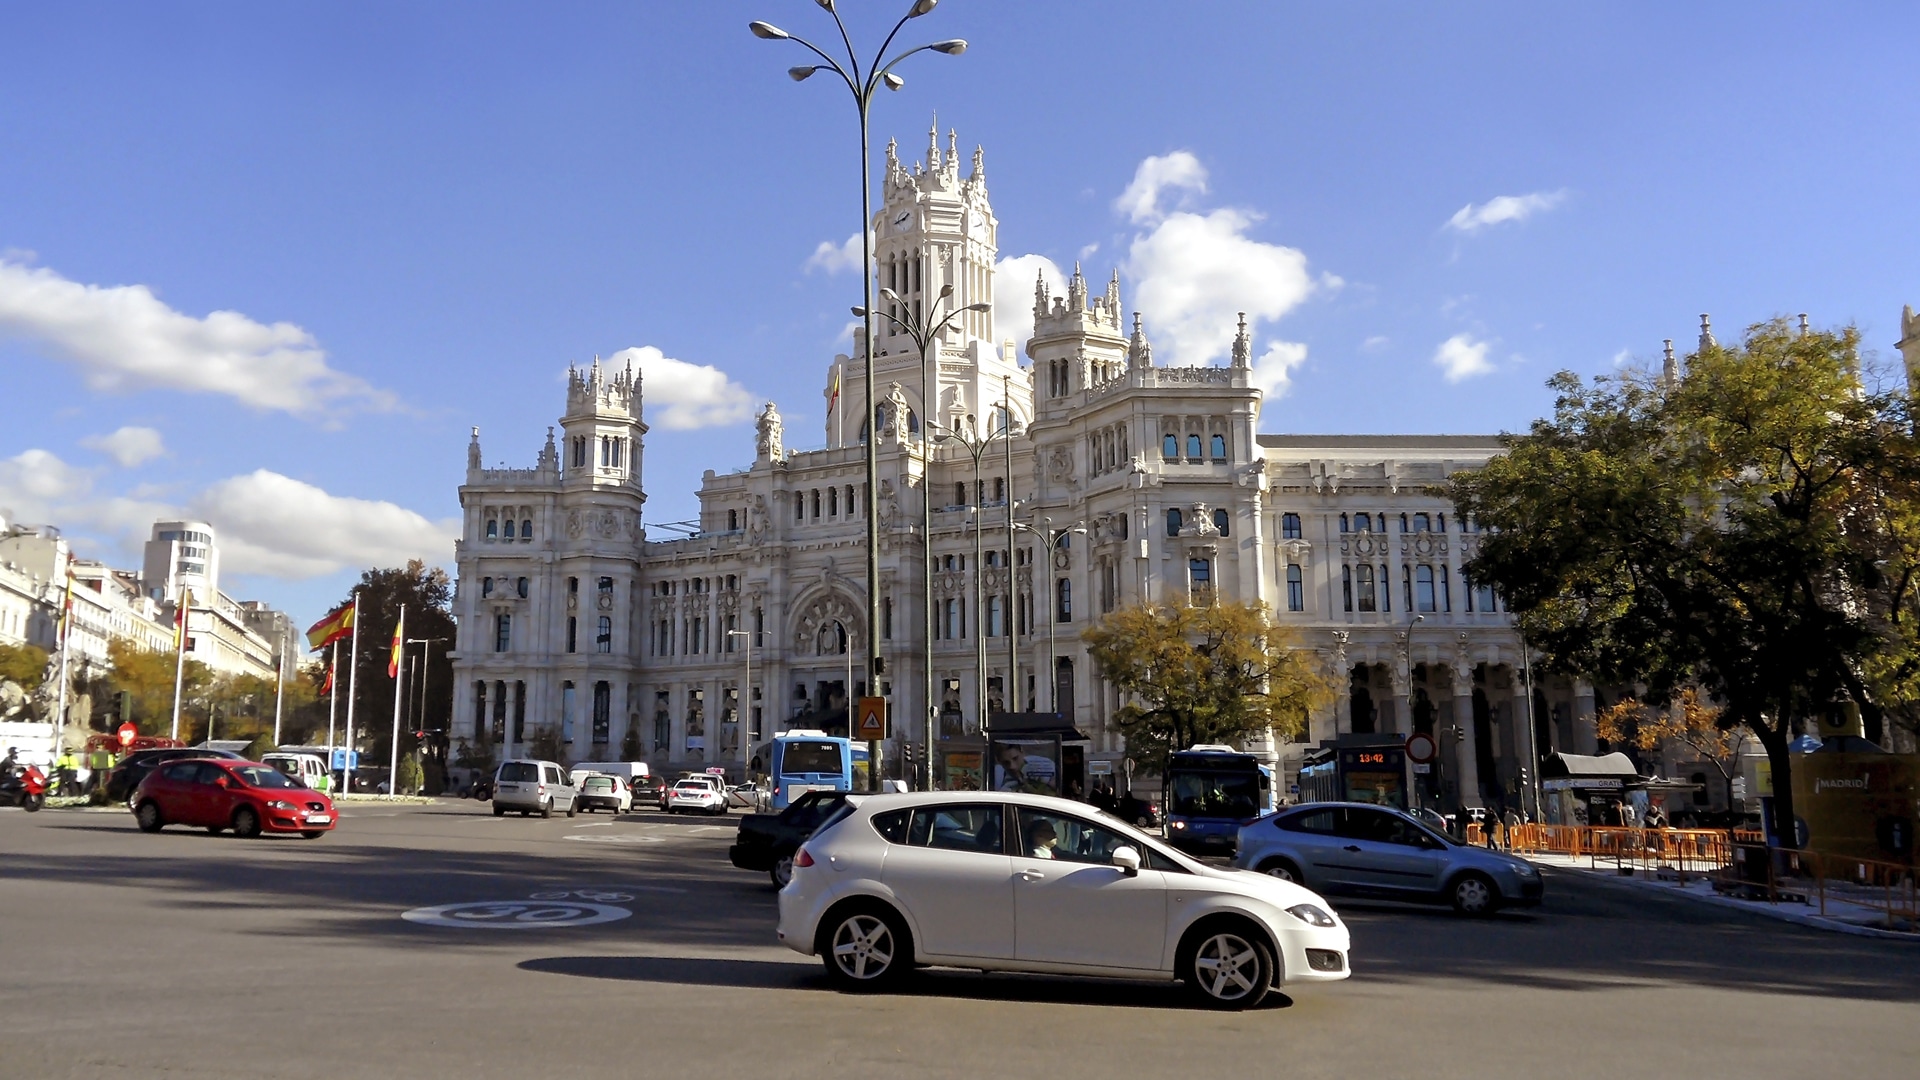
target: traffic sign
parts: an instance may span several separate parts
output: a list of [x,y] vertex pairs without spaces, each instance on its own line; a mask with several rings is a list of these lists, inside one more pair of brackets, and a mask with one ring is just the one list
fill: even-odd
[[123,722],[117,729],[116,734],[122,748],[129,747],[138,734],[136,727],[130,722]]
[[856,741],[867,741],[872,742],[883,741],[888,738],[885,699],[881,697],[860,697],[858,701],[855,723],[852,736]]
[[1432,763],[1437,755],[1437,745],[1431,735],[1416,732],[1408,737],[1405,743],[1405,751],[1408,758],[1415,763],[1423,765]]

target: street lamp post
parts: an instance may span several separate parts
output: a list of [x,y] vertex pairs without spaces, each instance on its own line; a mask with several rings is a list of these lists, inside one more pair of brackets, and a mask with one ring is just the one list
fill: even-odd
[[986,705],[986,662],[983,605],[983,552],[984,502],[981,491],[980,464],[982,457],[996,439],[1011,439],[1010,422],[982,437],[968,429],[956,429],[942,432],[937,439],[958,444],[971,456],[973,471],[972,508],[975,554],[973,578],[976,654],[976,703],[983,739],[989,729]]
[[[438,637],[429,639],[406,639],[408,644],[423,644],[422,662],[417,670],[419,679],[418,709],[415,715],[415,720],[422,730],[426,730],[425,707],[430,670],[430,653],[432,644],[446,642],[446,638]],[[443,760],[442,767],[446,764]]]
[[[1040,539],[1046,551],[1044,594],[1048,612],[1048,645],[1049,707],[1051,712],[1058,713],[1056,663],[1056,647],[1057,597],[1054,591],[1052,572],[1055,553],[1063,540],[1073,534],[1088,535],[1083,521],[1076,521],[1072,526],[1056,531],[1051,529],[1051,518],[1043,518],[1041,527],[1010,521],[1011,528],[1031,533]],[[1036,593],[1040,592],[1041,578],[1035,577]]]
[[[860,139],[861,208],[859,231],[862,243],[863,309],[871,313],[874,285],[871,216],[869,114],[874,95],[881,86],[898,91],[904,81],[893,69],[913,54],[930,51],[959,56],[968,46],[963,39],[951,39],[915,47],[885,58],[896,36],[906,23],[933,10],[939,0],[916,0],[899,20],[864,69],[832,0],[815,0],[832,16],[846,50],[845,66],[811,43],[762,20],[749,23],[754,36],[768,40],[792,40],[823,60],[822,64],[791,67],[787,74],[796,81],[803,81],[823,68],[839,75],[853,96],[858,116]],[[883,668],[879,645],[880,635],[877,432],[873,430],[874,390],[874,322],[870,314],[864,318],[863,387],[868,435],[864,446],[866,535],[868,584],[867,611],[867,671],[870,688],[876,691]],[[878,741],[869,741],[869,791],[879,791]]]
[[[1423,614],[1414,614],[1409,620],[1403,635],[1403,649],[1405,653],[1405,676],[1407,688],[1408,708],[1406,717],[1407,735],[1409,739],[1414,732],[1413,703],[1413,687],[1411,673],[1412,662],[1411,647],[1411,631],[1415,624],[1425,621]],[[1417,785],[1411,785],[1413,789],[1417,795]]]
[[725,632],[729,638],[745,638],[745,657],[743,679],[738,695],[737,722],[741,731],[745,733],[747,745],[750,751],[757,736],[751,721],[751,663],[753,643],[751,632],[743,629],[731,629]]
[[[920,385],[923,472],[922,479],[921,522],[924,693],[926,706],[924,719],[923,790],[933,790],[934,770],[931,752],[934,744],[936,717],[933,648],[934,619],[932,600],[931,489],[932,441],[930,437],[933,395],[930,371],[933,342],[943,334],[953,319],[964,313],[991,311],[991,305],[983,302],[952,311],[931,326],[889,288],[882,288],[879,295],[904,314],[904,320],[883,310],[871,313],[886,319],[915,342],[921,358]],[[948,283],[942,286],[934,308],[951,299],[954,287]],[[857,307],[851,310],[856,317],[869,317],[867,308]],[[895,424],[905,423],[905,418],[895,417]]]

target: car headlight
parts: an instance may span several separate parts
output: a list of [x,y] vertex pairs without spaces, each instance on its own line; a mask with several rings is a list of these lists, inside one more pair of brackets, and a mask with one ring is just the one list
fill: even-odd
[[1187,823],[1183,821],[1176,821],[1171,823],[1170,827],[1176,831],[1187,829]]
[[1538,869],[1529,863],[1522,861],[1516,863],[1514,870],[1521,877],[1531,878],[1538,875]]
[[292,803],[280,800],[273,800],[266,803],[267,807],[274,810],[291,811],[298,808]]
[[1312,926],[1330,928],[1337,925],[1336,921],[1332,915],[1316,905],[1308,903],[1302,903],[1287,909],[1288,913]]

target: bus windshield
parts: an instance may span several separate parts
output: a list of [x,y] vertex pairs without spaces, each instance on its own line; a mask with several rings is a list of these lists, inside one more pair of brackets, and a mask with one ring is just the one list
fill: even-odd
[[1172,796],[1168,813],[1184,817],[1246,819],[1258,816],[1261,799],[1258,773],[1252,770],[1242,771],[1176,771],[1171,780]]
[[831,742],[789,742],[784,745],[780,773],[785,776],[794,776],[814,774],[839,775],[845,772],[845,763],[841,746]]

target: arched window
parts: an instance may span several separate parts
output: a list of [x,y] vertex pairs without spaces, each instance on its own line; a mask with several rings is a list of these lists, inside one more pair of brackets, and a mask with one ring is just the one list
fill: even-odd
[[511,615],[504,613],[496,615],[496,628],[495,652],[506,652],[510,649],[511,629]]
[[811,515],[814,520],[819,520],[821,516],[822,506],[821,493],[819,489],[811,489]]
[[566,627],[566,652],[572,653],[577,651],[577,616],[568,616]]
[[1072,617],[1071,610],[1071,580],[1063,577],[1056,580],[1056,622],[1070,622]]
[[1225,463],[1227,459],[1226,442],[1224,436],[1220,434],[1213,434],[1210,441],[1211,457],[1215,463]]
[[1351,566],[1342,566],[1342,580],[1343,610],[1351,613],[1354,609],[1353,582],[1353,575]]
[[1360,564],[1354,568],[1356,600],[1357,610],[1364,612],[1370,612],[1379,610],[1373,566],[1366,564]]
[[529,519],[523,519],[521,523],[520,536],[521,540],[531,540],[533,537],[533,522]]
[[1416,513],[1413,518],[1413,531],[1417,533],[1423,533],[1432,531],[1431,516],[1426,513]]
[[1212,519],[1213,523],[1220,536],[1226,539],[1230,534],[1230,516],[1227,510],[1222,508],[1213,510]]
[[1190,559],[1190,595],[1195,599],[1204,599],[1211,591],[1211,561],[1201,558]]
[[1340,514],[1340,532],[1345,533],[1350,532],[1350,524],[1348,515],[1345,513]]
[[1443,533],[1447,531],[1446,522],[1444,513],[1437,514],[1437,522],[1436,531]]
[[1434,612],[1438,610],[1436,602],[1435,578],[1432,566],[1423,564],[1416,568],[1415,577],[1417,612]]
[[481,595],[483,599],[490,597],[493,593],[494,580],[491,576],[481,579]]
[[959,482],[955,484],[954,506],[962,506],[968,504],[967,489],[965,482]]
[[857,504],[855,498],[855,492],[852,485],[846,485],[843,503],[845,510],[845,514],[850,517],[855,516]]
[[1292,612],[1300,612],[1304,610],[1304,594],[1302,568],[1297,564],[1288,564],[1286,580],[1287,584],[1288,610]]
[[1355,517],[1356,532],[1369,532],[1373,531],[1373,524],[1371,516],[1367,514],[1360,514]]
[[1201,437],[1196,433],[1190,433],[1187,438],[1187,457],[1190,462],[1199,463],[1202,459],[1202,448]]
[[1169,508],[1166,513],[1166,529],[1168,537],[1178,537],[1183,526],[1183,516],[1179,508]]
[[1300,515],[1294,513],[1284,513],[1282,517],[1282,533],[1283,539],[1302,539],[1302,528]]
[[837,488],[829,488],[827,491],[827,516],[830,518],[838,516],[839,510],[839,497]]
[[486,523],[486,539],[490,541],[499,539],[499,528],[498,519],[488,519]]
[[1384,514],[1377,515],[1377,532],[1385,533],[1387,530],[1386,518]]
[[596,653],[611,653],[612,623],[611,617],[601,615],[598,619],[596,638]]
[[1163,459],[1170,462],[1178,460],[1179,452],[1179,443],[1177,435],[1171,432],[1166,432],[1163,439]]
[[519,577],[516,582],[516,591],[518,596],[523,599],[529,597],[530,583],[528,577]]

